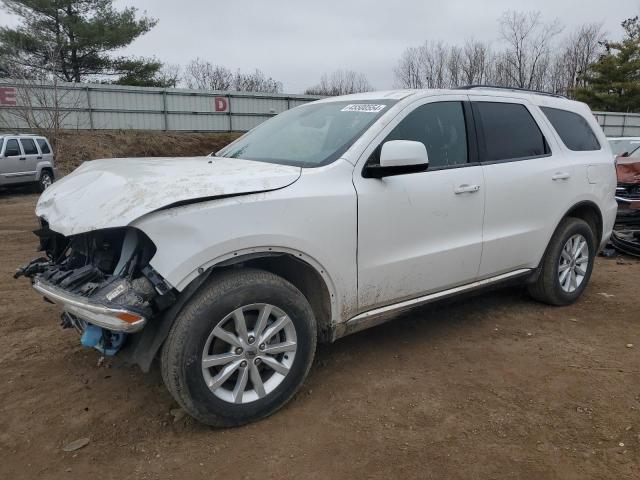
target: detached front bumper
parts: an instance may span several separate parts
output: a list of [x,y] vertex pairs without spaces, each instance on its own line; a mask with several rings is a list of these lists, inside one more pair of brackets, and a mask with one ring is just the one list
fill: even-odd
[[36,278],[33,284],[33,288],[41,294],[48,300],[63,307],[65,311],[89,323],[114,332],[133,333],[140,331],[145,326],[147,319],[138,313],[124,309],[112,308],[101,305],[90,301],[88,298],[70,293]]

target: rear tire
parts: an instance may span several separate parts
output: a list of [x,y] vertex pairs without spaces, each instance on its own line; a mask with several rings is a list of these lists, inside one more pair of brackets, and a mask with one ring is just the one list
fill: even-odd
[[202,423],[218,427],[232,427],[255,421],[272,414],[289,401],[303,383],[313,361],[317,338],[316,320],[308,302],[299,290],[282,278],[265,271],[250,269],[233,269],[221,273],[210,279],[186,305],[175,320],[162,351],[161,366],[164,383],[174,398],[189,414]]
[[571,304],[578,299],[586,287],[591,275],[596,255],[596,242],[595,235],[588,223],[581,219],[569,217],[562,221],[552,238],[542,261],[540,273],[536,281],[528,286],[529,293],[534,299],[547,304],[559,306]]

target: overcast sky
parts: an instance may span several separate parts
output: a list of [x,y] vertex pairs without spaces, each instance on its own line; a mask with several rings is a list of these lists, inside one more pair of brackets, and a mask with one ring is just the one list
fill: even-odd
[[[116,6],[134,6],[159,19],[159,24],[149,33],[139,39],[126,50],[128,54],[156,57],[164,62],[185,64],[192,58],[199,57],[234,69],[251,70],[258,68],[283,83],[285,92],[298,93],[317,82],[322,74],[337,69],[351,69],[364,73],[377,89],[391,88],[393,84],[393,69],[403,50],[429,39],[461,44],[469,37],[499,43],[497,20],[504,10],[540,10],[546,20],[559,19],[565,26],[565,33],[583,23],[602,22],[611,39],[622,36],[620,21],[640,13],[640,0],[392,0],[385,2],[366,0],[319,0],[312,3],[299,0],[239,1],[218,2],[214,0],[116,0]],[[0,25],[15,23],[5,13],[0,11]]]

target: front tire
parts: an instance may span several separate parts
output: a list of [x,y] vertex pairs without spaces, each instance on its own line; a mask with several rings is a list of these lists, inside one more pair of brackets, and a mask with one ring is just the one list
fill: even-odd
[[316,320],[308,302],[299,290],[282,278],[265,271],[249,269],[234,269],[217,274],[188,302],[175,321],[163,348],[161,361],[163,380],[175,400],[192,416],[201,422],[215,427],[232,427],[255,421],[270,415],[287,403],[303,383],[313,361],[317,338]]
[[587,222],[581,219],[569,217],[562,222],[554,234],[548,247],[542,262],[541,271],[535,282],[528,287],[530,295],[538,301],[552,305],[561,306],[571,304],[578,299],[586,287],[591,275],[596,255],[596,240],[594,232]]
[[53,176],[49,170],[43,170],[37,183],[36,186],[37,191],[40,193],[44,192],[46,189],[52,185],[54,181]]

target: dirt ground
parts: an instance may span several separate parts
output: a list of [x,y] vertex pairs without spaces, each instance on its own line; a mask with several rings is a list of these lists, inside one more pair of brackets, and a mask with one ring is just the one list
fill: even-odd
[[[157,479],[276,478],[324,479],[329,478],[558,479],[640,478],[640,262],[628,258],[598,259],[590,285],[577,305],[557,309],[532,302],[518,286],[446,304],[418,309],[393,322],[320,347],[310,375],[300,393],[279,413],[259,423],[231,430],[215,430],[169,413],[177,406],[163,386],[157,367],[149,375],[115,360],[98,366],[98,351],[83,349],[75,332],[59,329],[57,307],[44,303],[25,281],[10,278],[15,268],[36,255],[33,235],[35,195],[19,192],[0,194],[0,479],[43,478]],[[91,442],[73,454],[62,451],[65,443],[85,437]]]

